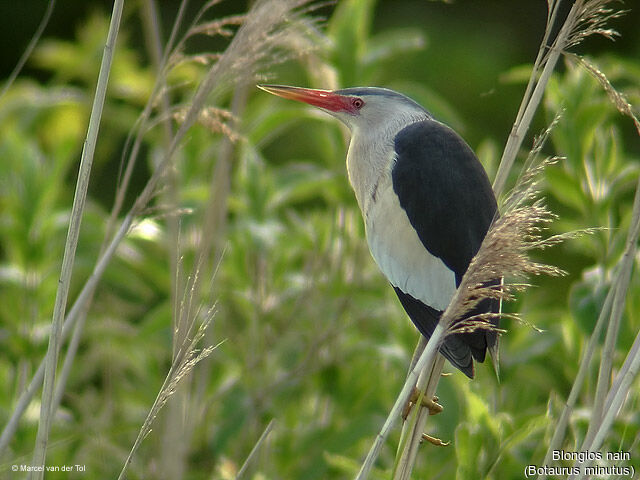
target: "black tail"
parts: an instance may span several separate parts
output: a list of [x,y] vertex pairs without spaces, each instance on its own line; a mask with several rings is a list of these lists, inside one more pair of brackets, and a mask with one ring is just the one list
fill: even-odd
[[[497,332],[483,329],[479,329],[473,332],[447,335],[439,351],[453,366],[457,368],[470,378],[474,378],[474,369],[473,360],[484,362],[487,348],[492,352],[497,349]],[[425,338],[430,338],[434,331],[442,312],[428,306],[422,302],[394,287],[396,293],[405,310],[416,327]],[[468,316],[486,312],[497,312],[499,307],[499,301],[487,299],[481,302]],[[491,323],[496,327],[498,326],[498,319]]]

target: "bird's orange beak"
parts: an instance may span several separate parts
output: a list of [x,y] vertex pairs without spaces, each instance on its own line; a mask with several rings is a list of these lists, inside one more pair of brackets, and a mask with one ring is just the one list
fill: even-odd
[[332,112],[347,111],[352,111],[350,99],[346,97],[327,90],[321,90],[279,85],[256,85],[261,89],[267,92],[281,97],[306,103]]

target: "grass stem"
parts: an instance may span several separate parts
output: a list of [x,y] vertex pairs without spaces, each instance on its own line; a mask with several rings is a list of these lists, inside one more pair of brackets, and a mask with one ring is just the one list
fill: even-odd
[[13,84],[37,45],[45,29],[49,22],[55,6],[55,0],[50,0],[44,15],[37,29],[15,67],[6,81],[0,93],[0,99],[2,98]]
[[[44,465],[53,411],[55,379],[58,355],[60,347],[67,300],[69,291],[74,262],[91,170],[108,82],[111,65],[114,55],[117,37],[124,4],[124,0],[115,0],[110,25],[101,65],[85,143],[82,154],[65,248],[53,315],[51,333],[45,363],[43,390],[38,430],[32,465],[37,466]],[[30,479],[43,479],[44,471],[31,472]]]
[[419,376],[426,366],[433,362],[437,355],[439,346],[445,335],[446,330],[441,321],[436,327],[426,346],[412,370],[407,377],[403,386],[383,426],[377,435],[356,477],[356,480],[364,480],[368,477],[392,427],[399,417],[411,394]]
[[[558,35],[554,41],[550,51],[545,55],[550,30],[556,14],[555,9],[548,17],[548,22],[545,35],[536,60],[527,89],[527,94],[532,84],[536,83],[530,96],[525,94],[517,117],[507,141],[493,185],[494,191],[497,197],[501,195],[505,187],[507,179],[534,115],[541,101],[548,82],[555,68],[557,61],[567,45],[571,33],[575,27],[576,17],[582,1],[578,0],[573,6]],[[538,71],[542,65],[542,72]]]

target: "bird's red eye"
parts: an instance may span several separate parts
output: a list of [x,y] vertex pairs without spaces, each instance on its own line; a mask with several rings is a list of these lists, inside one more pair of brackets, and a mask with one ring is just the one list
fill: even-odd
[[358,98],[354,98],[352,101],[352,105],[357,109],[361,109],[364,105],[364,101],[362,99]]

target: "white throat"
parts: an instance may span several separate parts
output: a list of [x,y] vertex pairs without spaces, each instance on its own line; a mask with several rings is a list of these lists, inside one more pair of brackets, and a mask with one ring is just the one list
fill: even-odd
[[351,125],[351,139],[347,154],[346,163],[349,181],[354,191],[359,206],[365,219],[371,202],[375,200],[375,191],[380,181],[385,177],[390,177],[392,168],[395,162],[394,140],[399,131],[412,123],[428,119],[426,114],[415,114],[408,117],[403,116],[397,117],[397,121],[383,122],[378,122],[374,125]]

